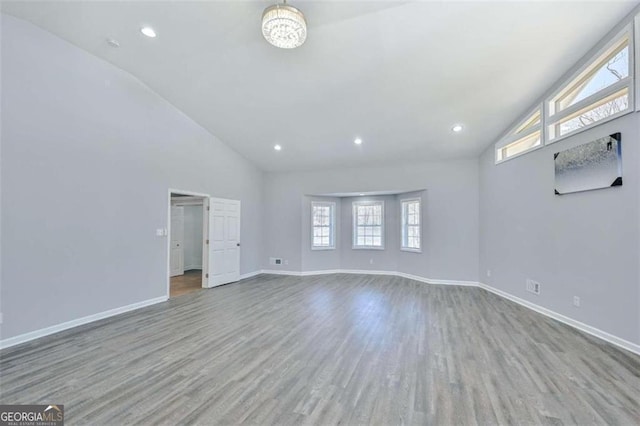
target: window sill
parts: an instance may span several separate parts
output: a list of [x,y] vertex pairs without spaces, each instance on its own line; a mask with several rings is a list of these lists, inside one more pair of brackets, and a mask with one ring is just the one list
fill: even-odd
[[352,249],[355,250],[383,250],[385,249],[384,246],[380,247],[374,246],[352,246]]
[[316,251],[322,251],[331,250],[335,250],[335,246],[333,247],[316,247],[312,246],[311,249],[311,250]]
[[418,253],[422,253],[422,251],[421,249],[407,248],[401,247],[401,249],[399,250],[406,252]]

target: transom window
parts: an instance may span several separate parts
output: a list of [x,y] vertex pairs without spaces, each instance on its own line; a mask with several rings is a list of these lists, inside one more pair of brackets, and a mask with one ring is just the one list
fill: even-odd
[[408,199],[401,201],[401,249],[408,251],[421,251],[421,206],[420,199]]
[[606,88],[620,81],[629,76],[629,40],[626,35],[604,53],[601,57],[597,59],[570,83],[557,95],[552,100],[550,105],[552,114],[561,111]]
[[496,144],[495,153],[495,159],[497,163],[527,152],[542,146],[542,126],[541,122],[542,114],[542,108],[539,106],[523,120],[508,134],[501,141]]
[[335,249],[335,208],[336,204],[332,202],[312,202],[312,249]]
[[[606,44],[569,79],[547,98],[542,105],[538,104],[520,123],[504,135],[495,145],[495,163],[497,164],[592,127],[599,125],[633,111],[635,91],[634,84],[634,44],[632,24],[629,24]],[[636,25],[640,20],[640,14],[636,19]]]
[[607,121],[631,110],[632,98],[632,79],[630,53],[630,46],[631,34],[630,29],[626,29],[621,35],[616,38],[580,72],[568,82],[560,88],[558,92],[548,100],[548,140],[552,142],[556,139],[594,125],[599,122]]
[[353,202],[353,248],[368,249],[384,249],[384,201],[370,201],[368,202]]

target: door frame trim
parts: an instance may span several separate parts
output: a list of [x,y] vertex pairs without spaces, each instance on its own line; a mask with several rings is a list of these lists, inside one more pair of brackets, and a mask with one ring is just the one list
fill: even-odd
[[[170,275],[171,271],[170,259],[171,249],[171,209],[172,205],[171,200],[171,194],[178,194],[203,198],[203,226],[204,222],[208,223],[208,215],[205,209],[211,196],[208,194],[172,188],[168,188],[167,197],[167,224],[166,247],[166,275],[167,279],[166,286],[166,296],[168,300],[170,297],[170,285],[171,279]],[[209,260],[208,251],[206,248],[206,240],[208,237],[208,228],[203,227],[203,260],[203,274],[205,274],[205,270],[208,271],[208,264]]]

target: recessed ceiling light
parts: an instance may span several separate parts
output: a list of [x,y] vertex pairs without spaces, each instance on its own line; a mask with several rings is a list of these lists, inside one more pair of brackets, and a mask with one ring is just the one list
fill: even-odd
[[462,131],[463,130],[463,126],[460,124],[456,124],[452,127],[452,131],[457,133]]
[[277,143],[274,147],[274,150],[279,151],[283,148],[278,144]]
[[363,142],[361,138],[356,138],[354,141],[355,144],[357,145],[361,145],[362,143]]
[[155,38],[157,35],[154,29],[150,27],[144,27],[140,29],[141,33],[148,37],[153,38]]

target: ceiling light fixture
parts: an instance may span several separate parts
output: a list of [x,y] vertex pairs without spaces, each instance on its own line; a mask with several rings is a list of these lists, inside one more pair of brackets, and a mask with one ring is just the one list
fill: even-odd
[[262,32],[265,39],[271,44],[277,47],[287,49],[292,49],[300,46],[306,41],[307,31],[306,21],[302,12],[296,8],[286,4],[286,0],[282,4],[278,4],[267,7],[264,11],[262,17]]
[[279,151],[283,150],[282,149],[282,147],[278,144],[277,143],[274,147],[274,150]]
[[354,141],[355,144],[357,145],[361,145],[362,143],[363,142],[361,138],[356,138]]
[[153,38],[155,38],[157,35],[154,29],[150,27],[144,27],[140,29],[141,33],[148,37]]
[[463,126],[461,124],[457,124],[452,127],[452,131],[458,133],[462,131],[463,130]]

